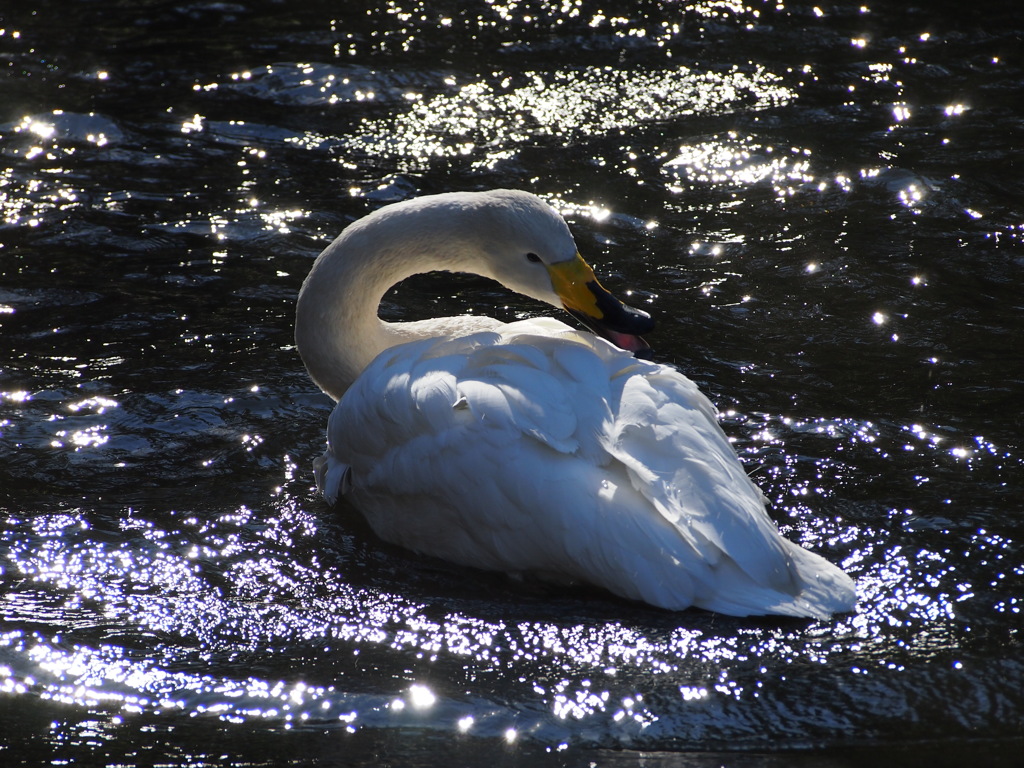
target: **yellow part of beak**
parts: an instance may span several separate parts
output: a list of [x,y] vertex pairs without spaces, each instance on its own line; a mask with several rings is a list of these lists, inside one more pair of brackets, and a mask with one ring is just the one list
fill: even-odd
[[596,319],[603,319],[604,313],[598,308],[596,295],[587,285],[595,284],[603,293],[607,293],[600,285],[592,269],[578,252],[572,260],[547,266],[553,287],[566,309],[582,313]]

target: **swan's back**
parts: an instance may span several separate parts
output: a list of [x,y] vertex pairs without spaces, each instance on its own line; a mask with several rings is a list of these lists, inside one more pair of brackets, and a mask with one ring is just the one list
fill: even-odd
[[402,344],[380,354],[343,397],[329,420],[329,449],[317,466],[317,483],[330,501],[344,492],[384,540],[453,562],[497,571],[531,573],[595,584],[621,596],[674,610],[694,606],[732,615],[775,614],[822,617],[854,607],[853,582],[835,566],[783,538],[765,511],[761,493],[746,476],[716,418],[714,408],[691,381],[673,369],[640,360],[596,338],[548,318],[511,324],[498,331]]

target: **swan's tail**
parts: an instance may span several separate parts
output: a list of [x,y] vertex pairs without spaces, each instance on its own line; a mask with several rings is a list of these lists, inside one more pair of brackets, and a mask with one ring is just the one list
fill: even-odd
[[827,619],[832,615],[853,611],[856,604],[856,591],[854,582],[847,574],[823,558],[787,540],[786,544],[789,551],[794,594],[756,583],[731,560],[719,564],[718,572],[722,574],[716,594],[706,599],[699,599],[693,604],[714,612],[737,616],[762,615],[781,615],[805,618]]
[[827,560],[784,539],[790,574],[771,583],[754,578],[724,552],[707,571],[708,562],[698,568],[683,564],[679,558],[669,555],[654,563],[652,558],[641,564],[634,563],[632,581],[604,585],[621,596],[637,599],[670,610],[681,610],[692,606],[727,615],[738,616],[774,615],[821,619],[854,610],[856,603],[855,583],[848,575]]

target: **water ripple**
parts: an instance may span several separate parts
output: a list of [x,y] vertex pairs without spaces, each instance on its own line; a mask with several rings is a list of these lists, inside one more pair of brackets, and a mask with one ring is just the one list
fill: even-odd
[[[304,761],[315,743],[328,761],[438,763],[472,764],[552,753],[559,764],[781,764],[821,762],[951,763],[955,755],[1019,757],[1024,669],[1019,659],[1024,563],[1018,496],[1022,468],[1019,279],[1023,188],[1012,161],[1021,144],[1016,6],[750,4],[729,0],[684,3],[490,2],[464,5],[398,0],[369,10],[316,0],[300,4],[64,4],[59,15],[13,4],[0,29],[6,67],[0,123],[0,679],[5,755],[41,763],[223,762],[234,749],[255,764]],[[604,282],[658,316],[657,357],[682,368],[723,408],[723,423],[785,535],[843,565],[858,581],[858,611],[825,623],[661,613],[587,589],[569,590],[456,568],[383,545],[353,509],[328,510],[315,496],[311,472],[331,403],[310,384],[292,347],[293,299],[315,254],[349,222],[382,204],[429,192],[495,186],[532,188],[561,209]],[[509,319],[547,311],[481,281],[433,275],[398,287],[382,306],[389,320],[471,310]]]

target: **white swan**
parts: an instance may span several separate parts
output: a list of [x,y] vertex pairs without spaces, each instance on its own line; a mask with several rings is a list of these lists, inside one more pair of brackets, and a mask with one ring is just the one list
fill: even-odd
[[295,341],[312,379],[337,402],[328,424],[328,450],[315,464],[317,485],[330,504],[344,493],[384,540],[465,566],[589,583],[626,597],[671,610],[694,606],[731,615],[777,614],[820,618],[854,608],[854,582],[833,564],[783,538],[765,511],[762,494],[748,478],[717,421],[715,409],[691,381],[672,368],[641,360],[603,339],[548,318],[508,323],[470,315],[403,323],[383,323],[376,312],[386,290],[411,274],[438,270],[473,273],[495,279],[514,291],[566,309],[624,348],[636,351],[647,347],[636,334],[650,330],[649,316],[620,304],[602,288],[580,255],[564,220],[539,198],[522,191],[437,194],[387,206],[353,223],[318,257],[299,292]]

